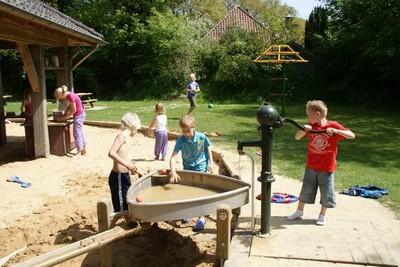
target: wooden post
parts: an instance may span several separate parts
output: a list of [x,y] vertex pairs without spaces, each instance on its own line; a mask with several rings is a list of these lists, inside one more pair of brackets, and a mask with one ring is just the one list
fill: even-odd
[[3,90],[2,83],[1,68],[1,64],[0,66],[0,146],[1,146],[5,145],[7,141],[6,136],[5,120],[4,116],[5,114],[4,109]]
[[230,206],[224,204],[217,207],[217,234],[216,255],[220,262],[220,266],[222,266],[224,261],[229,258],[229,251],[231,235],[231,224],[232,214]]
[[[111,224],[111,220],[112,206],[110,201],[105,199],[98,202],[97,202],[98,224],[98,230],[99,232],[103,232],[109,230]],[[100,249],[100,255],[101,267],[111,267],[112,265],[112,245],[110,244],[105,246]]]
[[33,92],[32,95],[33,121],[34,139],[34,143],[35,157],[48,157],[50,154],[50,150],[48,130],[47,108],[46,85],[43,47],[39,46],[31,46],[29,49],[31,53],[38,79],[39,87],[40,88],[39,92]]

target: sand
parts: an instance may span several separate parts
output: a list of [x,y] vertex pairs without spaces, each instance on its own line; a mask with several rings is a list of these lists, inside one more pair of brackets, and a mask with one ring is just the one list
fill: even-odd
[[[112,160],[106,155],[119,130],[85,126],[84,131],[88,141],[88,155],[77,157],[67,156],[61,157],[52,155],[48,158],[28,160],[20,156],[24,154],[24,129],[17,123],[7,124],[8,144],[0,149],[0,195],[4,197],[0,198],[0,258],[26,245],[27,249],[10,260],[8,264],[12,264],[92,235],[97,232],[97,223],[96,202],[103,198],[110,198],[108,183],[108,175],[112,167]],[[114,246],[115,266],[127,266],[131,265],[142,266],[211,266],[214,261],[215,242],[210,238],[198,237],[191,229],[194,222],[180,226],[179,222],[175,226],[165,223],[160,223],[155,227],[131,238],[118,242]],[[168,167],[168,162],[154,161],[153,156],[154,139],[148,138],[138,134],[129,143],[132,158],[136,161],[139,172],[144,173],[149,171]],[[93,252],[75,258],[59,266],[99,266],[98,252]],[[28,188],[21,188],[19,184],[6,182],[6,178],[15,175],[33,184]],[[215,229],[215,224],[210,220],[206,228]],[[169,156],[172,152],[174,142],[170,142]],[[215,238],[215,232],[210,235]]]

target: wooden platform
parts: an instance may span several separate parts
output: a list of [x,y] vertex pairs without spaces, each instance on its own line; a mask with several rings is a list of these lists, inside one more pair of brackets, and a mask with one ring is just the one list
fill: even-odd
[[262,237],[254,236],[252,242],[250,252],[250,256],[273,258],[307,260],[336,263],[356,264],[378,266],[398,266],[395,260],[388,249],[388,245],[384,239],[384,231],[389,231],[392,229],[381,229],[371,221],[351,221],[336,219],[335,223],[329,222],[329,224],[322,227],[315,226],[315,222],[311,219],[299,220],[292,222],[287,221],[285,217],[272,217],[272,225],[274,226],[272,232],[272,237]]

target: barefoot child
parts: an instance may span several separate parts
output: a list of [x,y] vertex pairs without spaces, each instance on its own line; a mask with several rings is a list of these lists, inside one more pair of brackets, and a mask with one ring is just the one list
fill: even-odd
[[[328,121],[326,117],[328,109],[324,102],[319,100],[307,101],[306,110],[307,116],[309,121],[309,125],[304,125],[305,131],[298,131],[295,136],[296,141],[306,136],[308,140],[308,150],[306,167],[297,209],[294,213],[287,217],[288,220],[293,220],[302,216],[305,203],[314,204],[318,186],[321,194],[321,208],[319,216],[316,221],[316,225],[324,225],[327,208],[333,208],[336,206],[334,185],[334,173],[336,169],[336,158],[338,150],[338,142],[344,139],[354,139],[355,135],[351,130],[347,129],[337,122],[333,121]],[[326,130],[326,134],[320,134],[308,133],[312,130]]]
[[167,117],[166,112],[165,106],[161,103],[157,103],[155,106],[155,114],[149,127],[151,131],[154,127],[155,129],[155,145],[154,150],[155,160],[159,160],[160,158],[160,153],[161,155],[161,160],[164,161],[167,153],[168,143]]
[[[183,134],[176,140],[176,144],[172,155],[170,161],[171,176],[170,181],[171,183],[179,182],[180,178],[176,171],[175,165],[177,155],[181,150],[184,170],[189,170],[202,172],[206,172],[212,169],[212,164],[213,160],[212,158],[211,143],[205,135],[195,130],[195,119],[188,115],[186,115],[179,120],[179,125]],[[204,229],[205,221],[205,217],[199,217],[193,229],[195,231],[200,231]]]
[[129,158],[128,153],[128,149],[126,143],[129,136],[132,138],[141,127],[141,123],[139,117],[134,113],[126,113],[121,119],[121,124],[120,131],[116,137],[113,144],[110,149],[108,156],[113,159],[113,168],[109,176],[109,183],[114,211],[118,212],[129,209],[128,208],[126,197],[127,192],[131,184],[129,172],[134,173],[136,172],[136,168]]

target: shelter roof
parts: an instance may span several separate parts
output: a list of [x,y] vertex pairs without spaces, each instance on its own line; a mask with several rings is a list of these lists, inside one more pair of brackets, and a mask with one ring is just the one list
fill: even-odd
[[105,43],[103,35],[97,32],[93,29],[74,19],[54,8],[46,4],[39,0],[0,0],[0,11],[3,11],[7,14],[11,14],[20,18],[26,19],[52,28],[56,28],[61,31],[68,32],[68,34],[89,40],[94,43],[103,44]]

